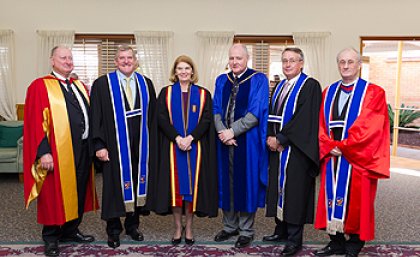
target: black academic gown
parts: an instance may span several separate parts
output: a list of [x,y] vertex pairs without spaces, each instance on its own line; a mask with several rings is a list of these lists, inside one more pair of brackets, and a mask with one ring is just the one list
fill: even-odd
[[[319,111],[322,96],[319,82],[314,79],[309,78],[303,86],[297,102],[296,109],[294,116],[281,131],[275,131],[274,124],[269,122],[267,135],[286,138],[291,149],[291,153],[287,168],[287,175],[285,192],[284,211],[284,221],[288,223],[300,225],[307,223],[313,223],[314,213],[315,178],[319,173],[318,129]],[[279,153],[270,151],[269,176],[266,203],[266,217],[275,217],[277,212],[278,198]],[[270,114],[281,115],[281,109],[280,114],[276,114],[274,108],[270,108]]]
[[[200,168],[200,175],[198,185],[197,205],[195,214],[200,217],[216,217],[218,212],[217,173],[215,157],[215,131],[213,118],[211,94],[206,89],[206,97],[205,104],[201,119],[191,134],[194,138],[194,141],[200,140],[202,145],[202,160]],[[154,211],[162,215],[171,213],[171,200],[169,146],[171,141],[175,142],[175,138],[179,135],[174,127],[170,122],[169,115],[165,99],[168,87],[166,87],[161,90],[157,101],[159,141],[159,162],[158,183],[153,183],[156,187],[154,191],[156,195],[154,202]]]
[[[90,114],[91,120],[91,134],[94,151],[90,153],[95,156],[96,151],[105,148],[108,150],[110,162],[100,162],[100,168],[103,174],[103,183],[102,206],[101,218],[105,220],[118,217],[126,217],[126,212],[121,187],[120,169],[118,159],[118,151],[116,135],[114,115],[107,76],[105,75],[100,77],[93,83],[91,93],[91,110]],[[156,147],[157,143],[157,125],[155,116],[156,102],[156,96],[152,81],[145,77],[149,92],[148,120],[149,138],[149,181],[156,174],[157,158],[157,151]],[[132,169],[134,188],[137,188],[137,181],[139,154],[138,148],[140,131],[140,116],[136,116],[128,120],[128,131],[130,139],[131,151]],[[142,210],[148,210],[150,205],[153,200],[146,197],[146,204]],[[135,108],[140,108],[139,95],[137,90],[135,104]],[[128,103],[125,98],[125,104],[128,108]],[[149,182],[148,188],[151,186]]]

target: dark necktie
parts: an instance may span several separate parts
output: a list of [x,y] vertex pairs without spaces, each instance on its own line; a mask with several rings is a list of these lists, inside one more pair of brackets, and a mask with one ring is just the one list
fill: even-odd
[[230,129],[230,125],[234,122],[234,108],[236,100],[237,93],[239,88],[239,85],[237,77],[235,75],[235,79],[234,79],[231,91],[229,105],[228,104],[227,120],[227,124]]
[[81,107],[79,102],[74,91],[75,90],[76,90],[73,85],[72,82],[67,79],[66,78],[65,82],[67,86],[68,93],[70,93],[72,100],[79,111],[83,117],[82,122],[81,120],[82,133],[84,133],[86,128],[85,127],[85,118],[83,112],[82,107]]
[[68,93],[70,93],[71,97],[72,100],[77,107],[81,110],[80,104],[76,96],[74,91],[75,89],[73,88],[73,84],[67,79],[66,78],[65,82],[67,86]]
[[67,90],[73,98],[72,97],[72,101],[75,101],[75,104],[76,102],[79,107],[80,107],[79,105],[79,101],[77,99],[76,95],[73,90],[73,84],[69,81],[71,80],[66,79]]
[[[276,108],[276,112],[275,115],[281,115],[281,108],[286,97],[288,93],[290,85],[290,83],[288,80],[283,87],[277,102]],[[275,133],[277,133],[279,131],[280,127],[280,123],[276,123],[274,126]]]

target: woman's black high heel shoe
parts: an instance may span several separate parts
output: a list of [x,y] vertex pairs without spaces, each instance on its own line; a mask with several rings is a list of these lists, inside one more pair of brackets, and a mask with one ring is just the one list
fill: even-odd
[[186,237],[186,234],[185,227],[182,229],[184,229],[185,237],[185,241],[186,245],[190,246],[194,244],[195,242],[196,241],[192,238],[190,239]]
[[172,238],[171,242],[173,246],[179,245],[180,244],[182,240],[182,236],[185,230],[185,228],[183,225],[181,232],[181,234],[179,238]]
[[185,237],[185,243],[190,246],[194,244],[195,242],[196,241],[192,238],[193,239],[189,239]]
[[172,238],[171,242],[173,246],[179,245],[181,242],[182,238],[181,237],[179,238]]

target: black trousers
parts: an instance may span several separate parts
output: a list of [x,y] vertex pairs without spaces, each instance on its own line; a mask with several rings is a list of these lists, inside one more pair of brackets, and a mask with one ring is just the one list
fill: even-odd
[[[134,231],[138,229],[139,225],[140,208],[135,208],[135,212],[131,212],[127,213],[124,222],[124,227],[126,231],[127,235]],[[112,218],[107,220],[106,223],[107,224],[106,229],[108,236],[119,236],[123,230],[121,221],[119,217],[115,217],[117,218]]]
[[365,241],[360,240],[360,238],[358,234],[349,234],[349,238],[347,241],[343,233],[336,233],[336,235],[329,235],[331,241],[336,247],[340,247],[345,249],[346,253],[351,253],[357,255],[358,255],[365,244]]
[[67,222],[60,226],[56,225],[44,225],[42,231],[42,237],[45,242],[56,242],[59,238],[64,237],[70,237],[78,233],[78,227],[82,221],[84,210],[86,192],[87,188],[87,184],[89,179],[90,169],[90,159],[88,150],[88,145],[87,140],[82,140],[82,145],[81,149],[80,158],[76,163],[76,178],[77,184],[78,206],[78,218]]
[[301,246],[302,245],[303,237],[303,233],[304,225],[302,224],[293,224],[282,221],[276,217],[275,216],[275,221],[276,225],[274,233],[278,235],[283,239],[287,240],[286,244],[289,245]]

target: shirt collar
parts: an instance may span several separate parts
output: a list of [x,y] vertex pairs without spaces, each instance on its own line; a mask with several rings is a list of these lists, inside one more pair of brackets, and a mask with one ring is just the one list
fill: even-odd
[[241,74],[237,75],[233,74],[234,78],[237,77],[238,79],[244,74],[245,74],[248,69],[247,67]]
[[126,78],[130,78],[132,79],[134,75],[134,72],[128,77],[123,74],[122,72],[117,69],[116,72],[118,77],[120,81],[126,79]]
[[63,76],[59,74],[53,70],[52,72],[54,76],[60,80],[63,80],[64,81],[68,79],[69,78],[66,78]]
[[287,81],[288,83],[289,81],[289,85],[291,85],[295,84],[299,77],[300,77],[301,73],[298,74],[298,75]]
[[358,77],[357,79],[349,83],[345,83],[342,81],[341,80],[341,84],[345,86],[349,86],[355,84],[356,84],[357,80],[358,82]]

